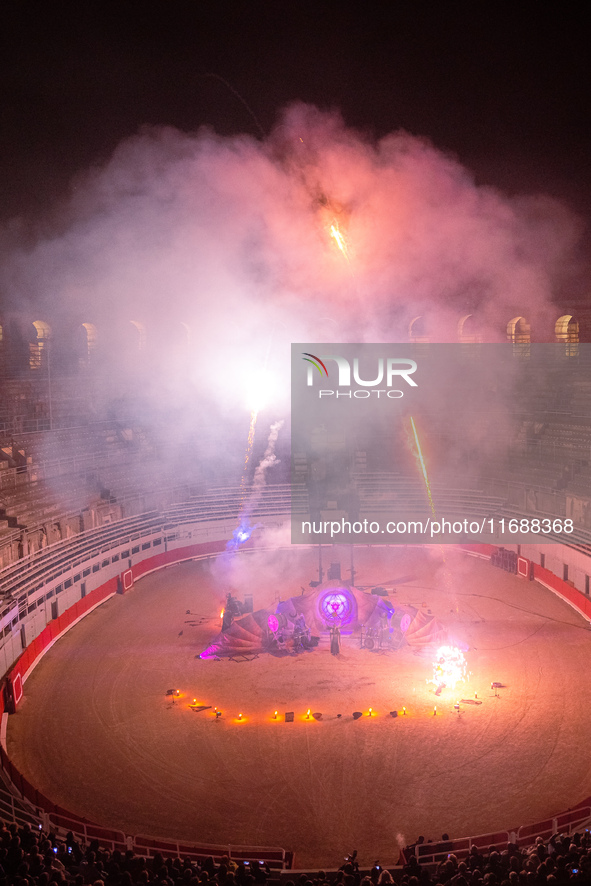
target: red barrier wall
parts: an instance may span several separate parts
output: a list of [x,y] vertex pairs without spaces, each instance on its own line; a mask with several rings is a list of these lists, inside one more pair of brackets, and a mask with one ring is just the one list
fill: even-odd
[[[8,683],[13,688],[14,706],[17,706],[22,697],[22,685],[29,670],[52,642],[77,620],[97,604],[117,591],[120,584],[125,588],[122,575],[130,570],[125,570],[120,577],[115,577],[94,590],[78,601],[61,615],[49,623],[44,629],[26,648],[8,675]],[[177,562],[195,557],[218,553],[224,550],[226,542],[222,540],[195,544],[171,551],[163,551],[133,566],[131,570],[134,582],[143,575]],[[4,708],[4,693],[0,693],[2,700],[2,712]]]
[[200,543],[169,551],[164,551],[146,559],[140,563],[133,565],[132,569],[134,581],[147,573],[183,560],[191,559],[192,557],[209,555],[219,553],[225,549],[226,541],[214,541],[210,542]]
[[463,550],[480,554],[490,559],[491,554],[496,550],[496,546],[489,544],[482,544],[475,543],[471,544],[463,544],[458,546]]
[[[53,641],[89,610],[120,589],[124,591],[131,588],[135,580],[145,574],[174,563],[200,556],[218,553],[224,550],[226,542],[222,540],[191,545],[171,551],[159,553],[108,581],[79,600],[56,619],[52,620],[24,651],[7,676],[3,688],[11,687],[15,708],[22,697],[22,686],[27,673]],[[55,824],[71,829],[77,824],[83,824],[87,835],[117,843],[124,835],[91,823],[58,806],[31,785],[13,765],[4,749],[0,745],[0,764],[21,795],[36,807],[50,814]],[[272,866],[283,868],[283,850],[245,849],[236,851],[244,853],[244,858],[251,858],[255,852],[262,858],[267,859]],[[154,841],[154,846],[170,848],[174,855],[177,850],[177,844]],[[201,850],[191,846],[190,853],[201,852],[206,856],[212,854],[211,847],[203,846]],[[0,692],[0,715],[4,712],[5,706],[4,692]],[[293,860],[293,853],[285,853],[290,866]],[[123,575],[131,573],[131,582],[124,581]],[[220,849],[220,857],[228,852],[227,846]],[[124,849],[127,845],[122,843],[120,848]]]
[[542,582],[547,586],[569,602],[587,617],[591,620],[591,599],[587,597],[581,592],[564,581],[548,570],[534,563],[534,578]]
[[[72,606],[56,619],[52,620],[34,640],[29,644],[8,675],[8,681],[13,687],[17,687],[24,682],[26,674],[50,644],[62,633],[90,609],[117,591],[118,579],[115,577],[91,592]],[[15,706],[20,700],[19,693],[15,692]]]

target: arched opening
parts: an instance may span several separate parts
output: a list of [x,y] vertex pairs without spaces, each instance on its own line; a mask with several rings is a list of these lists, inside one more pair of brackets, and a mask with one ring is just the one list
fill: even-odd
[[507,340],[513,344],[513,352],[515,356],[522,357],[530,357],[531,329],[530,325],[524,317],[520,316],[516,316],[509,321],[507,325]]
[[555,333],[556,341],[564,344],[566,356],[574,356],[578,355],[579,349],[579,322],[571,315],[563,315],[556,320],[555,329]]
[[146,342],[146,330],[145,326],[141,321],[131,320],[130,323],[135,330],[130,337],[130,342],[132,347],[136,352],[140,353],[145,350]]
[[187,349],[190,347],[192,335],[191,334],[191,329],[189,325],[183,321],[180,322],[182,340]]
[[459,342],[464,343],[481,343],[483,339],[482,334],[478,331],[478,327],[475,315],[469,314],[459,318],[457,330],[457,337]]
[[95,325],[91,323],[85,322],[75,328],[71,342],[72,356],[74,361],[77,366],[81,368],[88,367],[91,363],[95,354],[97,346],[97,329]]
[[38,370],[46,363],[47,357],[47,349],[51,334],[51,329],[47,321],[37,320],[32,323],[35,331],[36,338],[29,342],[29,368],[33,370]]
[[531,341],[531,326],[523,316],[518,316],[511,319],[507,325],[507,340],[516,344],[529,344]]
[[427,333],[427,326],[426,319],[422,316],[418,315],[410,321],[408,331],[409,337],[409,341],[415,343],[425,343],[430,342]]
[[85,333],[86,339],[86,362],[89,363],[96,351],[97,343],[97,329],[95,325],[91,323],[81,323],[82,327]]

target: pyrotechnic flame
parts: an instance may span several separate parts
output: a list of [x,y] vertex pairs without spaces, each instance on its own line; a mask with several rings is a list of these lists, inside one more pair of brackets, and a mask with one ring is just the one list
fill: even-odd
[[247,476],[247,471],[250,458],[252,454],[258,411],[254,409],[251,414],[249,430],[243,471],[241,482],[241,487],[245,487]]
[[345,258],[349,261],[349,257],[347,245],[345,239],[343,235],[339,230],[338,223],[333,223],[331,226],[331,236],[335,241],[338,247],[343,254]]
[[253,532],[260,524],[250,524],[250,517],[261,497],[266,481],[266,470],[278,462],[275,454],[275,447],[279,433],[283,425],[283,420],[274,423],[270,429],[266,450],[254,473],[252,491],[246,501],[247,466],[252,452],[257,413],[253,412],[251,416],[250,430],[241,485],[242,495],[241,493],[239,523],[226,547],[226,551],[235,551],[250,538]]
[[451,646],[442,646],[437,651],[435,660],[433,663],[433,675],[432,679],[427,681],[437,687],[453,689],[460,682],[464,682],[466,677],[466,661],[462,651],[459,648]]
[[[277,382],[274,375],[267,370],[267,358],[264,367],[258,369],[246,367],[242,374],[241,382],[244,393],[244,403],[247,409],[251,412],[260,412],[264,409],[268,408],[277,397],[278,389]],[[271,345],[271,340],[270,338],[267,356],[268,359]]]
[[415,455],[419,464],[424,481],[430,505],[431,511],[434,517],[436,515],[432,496],[431,489],[419,439],[415,424],[411,415],[410,419],[416,450]]

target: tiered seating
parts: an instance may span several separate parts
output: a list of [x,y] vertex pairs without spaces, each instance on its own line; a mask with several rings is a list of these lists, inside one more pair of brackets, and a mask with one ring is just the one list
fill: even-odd
[[509,460],[489,462],[486,467],[486,476],[535,487],[544,487],[550,489],[563,489],[566,484],[566,479],[570,472],[569,466],[559,462],[523,457],[514,457]]
[[586,462],[591,461],[591,423],[576,419],[571,422],[566,420],[545,425],[543,440],[546,447],[550,444],[563,455],[568,457]]
[[566,489],[567,494],[575,496],[587,497],[591,498],[591,465],[577,469],[578,470],[573,477],[567,484]]

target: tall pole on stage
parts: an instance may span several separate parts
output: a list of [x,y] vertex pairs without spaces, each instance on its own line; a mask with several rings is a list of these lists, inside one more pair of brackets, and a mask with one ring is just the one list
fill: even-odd
[[350,564],[351,585],[354,586],[355,584],[355,580],[354,557],[354,546],[350,545]]
[[319,564],[318,568],[319,576],[319,584],[321,584],[323,579],[322,557],[322,546],[323,545],[319,544]]

